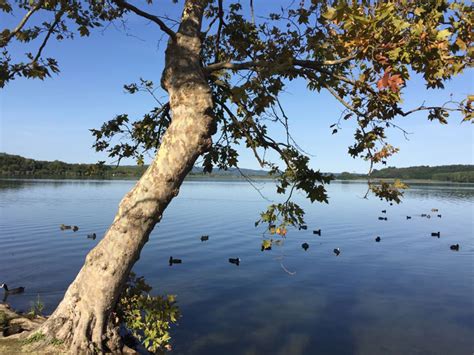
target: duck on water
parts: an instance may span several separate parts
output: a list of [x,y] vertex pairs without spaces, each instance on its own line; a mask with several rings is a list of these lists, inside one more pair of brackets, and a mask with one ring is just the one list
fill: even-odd
[[11,289],[8,288],[7,284],[1,284],[0,286],[0,290],[2,287],[5,291],[5,294],[16,294],[23,293],[25,289],[24,287],[19,287]]

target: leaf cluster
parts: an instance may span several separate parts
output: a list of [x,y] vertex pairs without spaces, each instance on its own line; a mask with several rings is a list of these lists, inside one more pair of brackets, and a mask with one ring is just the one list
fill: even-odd
[[171,122],[170,109],[169,104],[163,104],[154,94],[155,90],[153,81],[140,79],[139,83],[133,83],[128,85],[124,85],[124,89],[127,93],[132,94],[143,92],[149,93],[158,105],[140,119],[130,122],[129,114],[121,114],[106,122],[98,129],[90,129],[95,139],[93,146],[97,151],[103,151],[107,152],[109,157],[116,159],[118,163],[123,158],[134,158],[139,166],[144,164],[144,155],[148,152],[155,153],[159,147],[164,133]]
[[[43,51],[48,41],[55,40],[59,42],[65,39],[72,39],[77,35],[82,37],[90,35],[90,31],[122,16],[123,11],[111,5],[108,1],[100,0],[89,0],[85,1],[73,0],[1,0],[0,5],[0,15],[5,16],[22,13],[23,17],[14,28],[0,28],[0,89],[16,77],[21,77],[43,79],[59,72],[58,62],[53,57],[45,57]],[[33,47],[33,43],[38,43],[37,51],[32,52],[26,52],[23,59],[11,57],[9,46],[13,40]],[[31,19],[36,17],[43,19],[37,22]]]
[[180,315],[175,295],[159,296],[151,296],[150,294],[152,287],[147,284],[143,277],[138,277],[132,272],[129,277],[126,287],[120,298],[116,311],[120,322],[124,324],[134,337],[140,341],[147,350],[153,352],[163,351],[169,347],[171,337],[169,333],[172,324],[177,322]]

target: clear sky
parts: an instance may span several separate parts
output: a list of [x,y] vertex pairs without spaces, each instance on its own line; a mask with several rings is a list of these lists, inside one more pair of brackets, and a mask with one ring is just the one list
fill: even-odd
[[[153,107],[153,101],[145,95],[126,95],[122,85],[137,81],[141,77],[159,82],[163,66],[165,41],[159,41],[162,35],[155,25],[131,15],[128,20],[129,30],[125,31],[117,25],[93,32],[90,37],[57,43],[51,42],[45,50],[45,54],[58,59],[62,73],[44,81],[19,79],[10,82],[0,93],[0,151],[41,160],[59,160],[76,163],[83,162],[91,163],[107,159],[106,155],[97,153],[91,148],[93,141],[89,129],[99,127],[105,121],[121,113],[129,113],[131,117],[139,117]],[[302,148],[313,155],[312,166],[325,171],[339,172],[344,171],[367,172],[367,163],[360,159],[352,159],[347,153],[347,147],[353,143],[354,124],[346,121],[338,134],[332,136],[329,126],[337,120],[343,108],[329,95],[306,91],[304,81],[291,83],[283,97],[282,101],[291,120],[290,125],[294,137]],[[392,144],[400,148],[400,152],[389,161],[389,165],[400,167],[418,165],[473,164],[474,125],[468,123],[460,124],[461,116],[452,116],[447,126],[427,121],[425,113],[418,113],[406,118],[401,118],[397,123],[411,133],[408,142],[398,130],[389,130],[389,137]],[[450,81],[444,90],[426,90],[419,78],[414,78],[409,82],[404,97],[406,107],[414,107],[424,103],[441,103],[449,99],[450,93],[459,100],[474,92],[472,71]],[[241,150],[240,166],[248,168],[258,168],[258,164],[249,152]],[[161,12],[175,17],[180,7],[168,1],[161,1]],[[10,26],[18,22],[19,17],[6,16],[3,12],[1,22]],[[268,3],[255,1],[256,13],[267,11]],[[12,50],[13,55],[28,51],[27,47],[17,47]]]

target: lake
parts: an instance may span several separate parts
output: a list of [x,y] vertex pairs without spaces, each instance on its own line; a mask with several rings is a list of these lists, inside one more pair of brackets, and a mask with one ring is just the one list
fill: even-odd
[[[156,294],[176,294],[182,317],[172,331],[172,354],[474,354],[474,261],[473,218],[474,187],[470,185],[413,185],[406,193],[402,204],[392,206],[375,198],[362,199],[367,185],[357,182],[335,182],[328,187],[330,203],[312,205],[299,196],[295,199],[306,207],[308,230],[289,230],[283,245],[261,252],[264,228],[253,227],[259,213],[269,204],[249,183],[238,181],[186,181],[179,195],[170,205],[161,223],[155,228],[134,269],[137,275],[144,276]],[[134,181],[0,180],[0,283],[5,282],[11,287],[26,286],[25,294],[9,296],[8,302],[16,309],[27,311],[38,296],[44,304],[46,313],[52,312],[81,266],[88,251],[96,245],[112,221],[120,199],[133,185]],[[257,187],[270,200],[278,200],[271,182],[256,182]],[[59,230],[61,223],[80,226],[79,232]],[[168,266],[169,256],[183,259],[183,264]],[[239,266],[228,263],[229,256],[242,258]],[[450,251],[450,244],[460,244],[460,251]],[[97,240],[87,239],[85,235],[96,232]],[[312,235],[312,229],[322,229],[321,236]],[[202,234],[210,235],[207,242],[199,241]],[[342,254],[335,256],[333,248],[340,248]],[[306,252],[301,246],[304,241],[310,245]],[[432,237],[430,233],[439,231],[440,238]],[[422,213],[432,214],[430,219],[421,217]],[[386,216],[388,220],[378,220],[378,216]],[[374,240],[376,236],[382,237],[378,244]]]

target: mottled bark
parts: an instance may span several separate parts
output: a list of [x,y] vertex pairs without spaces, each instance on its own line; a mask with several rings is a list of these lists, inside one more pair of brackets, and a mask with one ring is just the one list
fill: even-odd
[[110,318],[131,269],[139,257],[144,244],[148,241],[149,235],[172,199],[177,195],[184,178],[192,168],[197,158],[210,147],[213,128],[212,105],[212,96],[200,63],[201,40],[200,33],[202,16],[206,1],[187,1],[184,7],[182,22],[174,40],[170,40],[166,52],[166,62],[161,84],[169,94],[172,120],[155,158],[143,176],[121,202],[114,221],[99,244],[87,256],[84,265],[74,281],[69,287],[60,305],[40,330],[47,335],[63,340],[70,345],[72,353],[90,353],[98,351],[120,352],[119,338]]

